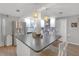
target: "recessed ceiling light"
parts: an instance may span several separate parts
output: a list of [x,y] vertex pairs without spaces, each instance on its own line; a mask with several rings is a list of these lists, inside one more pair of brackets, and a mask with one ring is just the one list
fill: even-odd
[[8,17],[9,17],[9,15],[5,15]]
[[16,12],[20,12],[19,8],[18,10],[17,8]]
[[59,14],[63,14],[63,12],[59,12]]

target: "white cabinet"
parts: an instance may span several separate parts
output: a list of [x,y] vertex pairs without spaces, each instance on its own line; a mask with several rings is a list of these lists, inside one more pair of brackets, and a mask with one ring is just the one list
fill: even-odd
[[20,40],[16,39],[17,47],[16,45],[16,50],[17,56],[57,56],[58,54],[58,48],[52,45],[49,46],[40,52],[36,52],[34,51],[22,42]]
[[26,56],[24,55],[29,56],[30,54],[30,48],[27,47],[27,46],[17,39],[16,40],[17,44],[16,53],[17,51],[17,56]]
[[16,39],[17,49],[16,47],[17,56],[35,56],[39,54],[37,53],[32,50],[22,42],[20,40]]

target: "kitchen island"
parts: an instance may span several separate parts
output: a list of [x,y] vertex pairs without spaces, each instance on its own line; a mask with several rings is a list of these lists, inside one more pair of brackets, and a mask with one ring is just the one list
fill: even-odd
[[45,33],[42,38],[35,38],[37,39],[33,38],[32,33],[28,33],[27,35],[21,35],[17,38],[19,39],[16,39],[17,45],[17,55],[20,56],[34,56],[39,55],[39,53],[47,48],[55,41],[60,38],[60,36],[56,36],[55,34],[51,32],[51,33],[48,34],[50,35],[45,36]]

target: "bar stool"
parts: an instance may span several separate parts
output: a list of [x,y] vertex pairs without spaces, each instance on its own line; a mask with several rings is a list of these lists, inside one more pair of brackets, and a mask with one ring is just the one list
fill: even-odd
[[58,53],[58,56],[67,56],[67,45],[68,45],[67,41],[61,41],[63,42],[59,44],[59,46],[58,51],[59,49]]

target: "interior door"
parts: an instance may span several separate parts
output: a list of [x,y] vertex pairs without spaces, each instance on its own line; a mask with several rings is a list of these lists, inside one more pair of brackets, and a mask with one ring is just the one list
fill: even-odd
[[0,18],[0,47],[3,46],[4,46],[4,42],[2,32],[3,32],[2,29],[2,18]]
[[5,26],[6,24],[5,19],[1,18],[0,19],[0,47],[6,45],[6,30]]
[[0,47],[1,45],[1,17],[0,19]]

